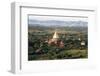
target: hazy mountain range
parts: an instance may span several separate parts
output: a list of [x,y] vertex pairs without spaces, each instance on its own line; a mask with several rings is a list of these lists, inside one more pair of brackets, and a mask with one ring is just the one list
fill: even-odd
[[82,21],[67,21],[53,20],[44,20],[46,21],[42,20],[35,20],[31,19],[33,20],[29,20],[28,24],[29,22],[29,26],[42,26],[53,27],[57,26],[55,27],[61,27],[65,26],[63,27],[68,26],[70,27],[75,26],[73,27],[77,26],[82,27],[87,27],[88,26],[88,22]]

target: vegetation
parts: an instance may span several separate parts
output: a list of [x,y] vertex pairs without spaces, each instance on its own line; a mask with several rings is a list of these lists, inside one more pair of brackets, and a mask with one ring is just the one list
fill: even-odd
[[[82,27],[65,27],[67,28],[63,27],[57,28],[58,30],[59,38],[60,36],[59,40],[63,41],[64,45],[64,47],[62,48],[58,46],[54,45],[49,45],[48,42],[49,39],[52,39],[53,33],[54,35],[55,28],[45,27],[32,27],[31,25],[31,29],[29,26],[28,39],[28,60],[46,60],[50,59],[48,60],[57,59],[70,59],[83,58],[87,58],[88,56],[88,50],[86,49],[88,49],[87,45],[88,47],[87,34],[87,30],[86,32],[87,28],[85,27],[86,28]],[[81,43],[83,42],[84,44]],[[63,32],[62,30],[63,28]]]

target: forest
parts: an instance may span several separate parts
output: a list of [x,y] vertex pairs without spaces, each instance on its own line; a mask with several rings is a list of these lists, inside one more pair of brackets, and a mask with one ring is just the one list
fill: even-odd
[[[88,34],[87,32],[88,28],[86,27],[77,27],[79,26],[71,27],[47,27],[39,26],[35,25],[37,26],[29,26],[28,29],[28,58],[29,62],[31,60],[48,60],[63,59],[73,59],[84,58],[88,58]],[[55,33],[56,30],[57,34],[58,36],[59,34],[59,38],[54,42],[52,42],[54,33]],[[51,40],[51,44],[50,42]]]

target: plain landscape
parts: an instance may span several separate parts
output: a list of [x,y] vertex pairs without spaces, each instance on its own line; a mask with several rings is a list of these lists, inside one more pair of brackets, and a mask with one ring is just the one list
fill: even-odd
[[50,19],[52,20],[30,20],[28,26],[28,59],[29,61],[34,60],[47,60],[64,59],[71,59],[88,58],[88,25],[87,27],[88,23],[88,22],[80,20],[74,21],[69,21],[71,20],[66,21],[60,20],[56,20]]

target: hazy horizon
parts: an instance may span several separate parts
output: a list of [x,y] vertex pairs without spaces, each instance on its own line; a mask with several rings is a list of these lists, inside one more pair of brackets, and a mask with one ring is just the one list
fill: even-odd
[[89,19],[85,18],[81,18],[71,17],[58,17],[44,16],[29,16],[28,19],[28,25],[35,26],[35,25],[39,26],[37,25],[48,26],[88,26],[88,22],[86,21]]

